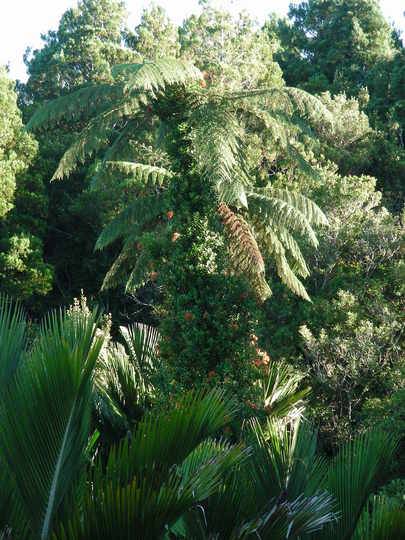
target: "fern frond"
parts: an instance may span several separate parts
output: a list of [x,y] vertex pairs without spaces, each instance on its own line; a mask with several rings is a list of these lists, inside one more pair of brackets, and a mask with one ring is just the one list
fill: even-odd
[[123,86],[119,85],[103,84],[94,84],[76,91],[45,104],[38,109],[27,124],[26,129],[30,130],[45,129],[53,127],[63,120],[71,121],[86,120],[94,114],[109,108],[123,99]]
[[247,222],[240,216],[234,213],[225,203],[221,203],[217,209],[227,234],[229,245],[229,254],[232,267],[235,271],[245,274],[256,292],[260,298],[265,299],[271,295],[271,291],[265,279],[265,268],[263,258],[252,231]]
[[265,188],[265,190],[271,197],[276,198],[289,204],[301,212],[310,223],[316,225],[321,225],[328,226],[328,221],[325,215],[316,203],[307,197],[297,192],[284,189],[279,189],[272,187],[270,188]]
[[[321,213],[317,213],[316,219],[311,212],[316,209],[311,206],[307,208],[303,206],[303,202],[299,197],[296,202],[293,196],[288,200],[288,195],[281,190],[277,191],[268,190],[259,192],[249,192],[248,195],[249,204],[252,203],[252,210],[256,210],[261,215],[263,219],[274,223],[279,227],[298,232],[308,239],[314,247],[318,247],[318,241],[310,222],[309,218],[314,219],[321,220]],[[302,204],[301,207],[296,205],[297,201]]]
[[104,278],[101,288],[102,291],[119,286],[126,282],[128,278],[128,268],[136,261],[132,261],[136,248],[136,238],[131,238],[126,241],[122,250],[109,269]]
[[113,67],[112,74],[118,80],[122,78],[126,81],[124,90],[126,93],[137,92],[150,92],[153,96],[157,92],[164,90],[167,86],[184,84],[189,81],[202,79],[202,72],[190,62],[178,59],[168,58],[162,58],[155,61],[146,61],[141,64],[120,64]]
[[108,161],[104,163],[104,168],[107,174],[112,175],[116,174],[121,178],[126,178],[139,181],[140,185],[147,185],[147,184],[160,187],[173,177],[172,173],[168,170],[164,168],[145,164],[125,161]]
[[134,112],[135,103],[124,103],[116,108],[107,111],[99,115],[90,121],[63,156],[59,163],[58,167],[51,180],[67,178],[75,169],[79,163],[85,163],[86,159],[94,154],[101,149],[109,145],[115,126],[122,121],[125,116]]
[[214,186],[220,201],[230,205],[247,207],[246,194],[246,189],[250,182],[243,168],[244,158],[242,147],[243,131],[235,116],[227,110],[214,103],[209,103],[198,108],[192,115],[190,121],[192,126],[191,137],[195,158],[204,178]]
[[221,203],[218,208],[218,212],[221,218],[224,227],[227,233],[230,244],[230,254],[235,270],[239,270],[248,273],[264,273],[265,269],[264,262],[259,248],[251,230],[247,222],[240,216],[236,214],[225,204]]
[[[281,237],[280,233],[278,234],[267,224],[265,228],[265,234],[262,239],[266,247],[269,254],[271,254],[274,259],[276,265],[277,273],[284,284],[292,291],[299,296],[308,301],[311,301],[302,282],[297,277],[291,267],[286,256],[286,252],[280,238]],[[303,265],[299,265],[301,253],[300,250],[296,251],[292,252],[294,258],[298,263],[298,273],[304,277],[308,276],[308,270],[302,257]],[[285,235],[289,242],[291,241],[292,237],[288,238],[286,235],[289,232],[285,231]]]
[[311,302],[311,300],[304,286],[294,273],[291,268],[285,256],[275,254],[274,257],[276,264],[278,274],[283,283],[292,291],[299,296],[308,301]]
[[146,252],[142,252],[137,259],[135,264],[127,280],[125,289],[125,293],[134,292],[140,287],[146,283],[150,269],[150,257]]
[[116,240],[121,237],[139,232],[146,223],[152,221],[165,211],[168,205],[168,201],[166,193],[157,193],[156,195],[138,198],[113,219],[103,230],[96,243],[95,250],[99,250],[104,248]]

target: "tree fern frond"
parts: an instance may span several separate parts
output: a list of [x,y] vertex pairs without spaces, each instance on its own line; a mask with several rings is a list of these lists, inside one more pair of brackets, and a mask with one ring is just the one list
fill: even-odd
[[204,177],[215,187],[220,201],[229,205],[242,206],[247,206],[246,195],[245,191],[250,182],[243,168],[244,158],[241,146],[243,135],[243,131],[233,114],[214,103],[209,103],[198,108],[191,116],[192,131],[190,136],[193,147],[193,152]]
[[107,174],[114,175],[112,174],[117,174],[121,177],[137,180],[143,185],[156,185],[160,187],[168,180],[172,179],[172,173],[167,169],[146,164],[124,161],[107,161],[104,165]]
[[122,250],[109,269],[104,278],[101,288],[102,291],[119,286],[126,282],[128,278],[128,268],[132,262],[132,258],[135,252],[136,246],[136,239],[128,239]]
[[164,90],[166,86],[177,84],[184,84],[191,80],[202,80],[202,72],[190,62],[178,59],[168,58],[162,58],[155,61],[146,61],[141,64],[120,64],[115,66],[112,70],[113,76],[117,79],[123,78],[125,81],[125,92],[151,92],[154,96],[156,92]]
[[116,125],[127,115],[135,112],[138,103],[133,102],[129,103],[123,103],[111,110],[105,112],[92,119],[65,153],[60,161],[57,169],[51,180],[60,179],[69,176],[79,163],[84,163],[87,158],[93,155],[101,149],[106,147],[110,143],[110,139]]
[[115,217],[103,230],[96,243],[95,250],[99,250],[104,248],[119,238],[128,235],[132,235],[141,230],[145,223],[149,222],[155,219],[167,209],[168,201],[166,193],[156,193],[158,194],[138,198]]
[[125,291],[128,293],[130,292],[134,292],[140,287],[146,283],[150,269],[150,258],[146,252],[142,252],[138,257],[135,263],[126,283]]
[[267,222],[273,222],[279,227],[284,227],[290,230],[297,231],[309,239],[313,246],[318,247],[318,241],[310,222],[303,212],[294,205],[294,198],[290,201],[284,199],[288,198],[282,194],[283,198],[277,196],[277,192],[273,195],[273,191],[267,191],[268,195],[260,193],[252,192],[248,193],[249,204],[252,203],[252,211],[257,210]]
[[119,102],[123,97],[123,87],[116,84],[94,84],[76,91],[66,96],[63,96],[41,106],[32,117],[25,128],[31,130],[44,129],[55,126],[59,122],[63,120],[71,120],[75,121],[89,118],[94,114],[111,107],[115,103]]
[[310,199],[300,193],[284,189],[279,189],[272,187],[265,190],[273,197],[286,202],[290,205],[299,210],[311,224],[328,226],[328,221],[325,215],[316,203],[315,203]]
[[247,222],[240,216],[236,214],[225,204],[221,203],[218,208],[218,212],[221,218],[224,227],[227,233],[230,244],[230,256],[235,269],[249,274],[256,273],[264,273],[265,269],[264,262],[259,248],[251,230]]
[[291,268],[285,256],[275,254],[274,257],[276,264],[278,274],[280,278],[287,287],[296,294],[301,297],[305,300],[312,302],[304,286],[294,273]]
[[292,235],[284,228],[281,228],[277,231],[281,241],[285,247],[288,251],[289,255],[293,258],[297,266],[297,272],[304,278],[308,277],[310,273],[307,265],[300,248],[298,244]]
[[290,157],[294,160],[296,165],[299,169],[301,173],[302,173],[306,176],[315,180],[321,180],[322,177],[318,170],[313,167],[304,157],[298,149],[292,144],[289,142],[286,149]]
[[259,297],[264,300],[271,295],[271,291],[265,279],[265,268],[263,258],[252,231],[246,221],[240,216],[234,213],[225,203],[221,203],[217,209],[227,234],[229,245],[229,254],[232,267],[235,271],[245,274]]

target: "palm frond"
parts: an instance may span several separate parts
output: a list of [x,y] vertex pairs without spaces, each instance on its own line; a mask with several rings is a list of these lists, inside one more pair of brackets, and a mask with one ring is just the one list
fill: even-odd
[[22,308],[19,303],[14,303],[6,295],[0,294],[0,389],[5,388],[21,361],[25,353],[27,344],[25,316]]
[[81,468],[90,431],[90,404],[93,371],[102,342],[94,342],[95,315],[85,318],[54,315],[48,318],[43,325],[40,339],[34,348],[31,359],[18,370],[14,383],[6,391],[2,399],[0,444],[1,452],[14,479],[19,498],[22,502],[31,532],[36,538],[47,539],[51,531],[55,514]]
[[298,389],[303,377],[295,372],[289,365],[283,362],[275,362],[270,360],[268,367],[268,371],[258,383],[263,393],[263,406],[271,418],[282,421],[291,420],[299,416],[303,411],[304,398],[309,394],[309,388],[305,388],[301,390]]
[[351,540],[358,522],[367,502],[377,483],[386,471],[396,447],[396,440],[380,430],[375,430],[358,437],[342,448],[329,466],[327,484],[328,491],[336,498],[341,516],[335,526],[327,530],[320,538]]
[[372,496],[369,501],[364,510],[357,525],[356,530],[351,540],[388,540],[405,538],[405,512],[401,509],[394,507],[387,498],[380,496]]

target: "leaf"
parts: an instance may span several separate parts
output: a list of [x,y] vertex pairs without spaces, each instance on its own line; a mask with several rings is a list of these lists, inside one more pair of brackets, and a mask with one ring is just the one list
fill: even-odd
[[94,342],[95,315],[88,318],[54,314],[43,323],[40,340],[35,346],[30,359],[18,371],[13,385],[8,388],[2,399],[0,445],[1,451],[15,480],[16,487],[34,536],[46,540],[51,532],[55,514],[81,468],[90,431],[90,400],[92,389],[92,375],[102,342]]

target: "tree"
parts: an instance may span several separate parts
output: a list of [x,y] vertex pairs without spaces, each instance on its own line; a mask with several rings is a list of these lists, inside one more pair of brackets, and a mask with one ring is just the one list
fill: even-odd
[[0,276],[1,290],[17,297],[28,299],[34,294],[44,295],[49,291],[52,275],[49,266],[44,263],[41,236],[46,203],[41,189],[37,190],[37,178],[26,171],[34,160],[38,146],[33,136],[24,131],[13,83],[9,80],[5,71],[0,71],[0,266]]
[[[333,93],[345,92],[349,96],[357,96],[360,91],[370,83],[372,70],[376,63],[393,58],[395,50],[391,29],[383,16],[377,0],[309,0],[296,5],[291,5],[288,16],[292,25],[280,21],[276,30],[281,42],[280,54],[277,56],[288,84],[299,85],[312,92],[329,91]],[[274,24],[269,27],[274,31]]]
[[206,72],[206,77],[217,85],[229,90],[242,88],[249,89],[261,86],[278,86],[282,84],[282,74],[278,64],[274,61],[273,56],[278,47],[277,38],[272,39],[245,13],[241,13],[236,19],[228,12],[215,8],[208,2],[204,2],[202,11],[199,16],[193,15],[186,19],[179,29],[179,35],[182,57],[193,62],[197,67]]
[[159,57],[177,57],[180,49],[178,30],[172,22],[168,18],[163,8],[152,3],[150,9],[144,9],[142,15],[140,23],[136,27],[134,33],[127,31],[125,35],[125,41],[128,46],[145,59],[153,60]]
[[[95,85],[71,95],[69,107],[64,97],[41,109],[30,121],[30,128],[44,128],[71,115],[72,108],[88,112],[94,107],[95,115],[63,157],[54,176],[59,178],[70,175],[81,160],[108,146],[95,182],[108,175],[123,180],[133,193],[133,202],[111,222],[98,239],[97,247],[102,248],[121,238],[124,242],[122,252],[106,277],[105,284],[114,285],[126,277],[128,291],[150,280],[166,286],[167,334],[174,342],[168,342],[166,353],[174,359],[178,338],[189,345],[183,353],[183,379],[192,380],[194,371],[198,377],[233,357],[234,348],[225,352],[214,337],[225,331],[226,336],[236,330],[240,316],[241,332],[236,334],[241,342],[249,340],[251,309],[241,301],[243,283],[246,279],[261,300],[267,298],[271,292],[265,278],[265,266],[259,246],[274,257],[280,278],[294,292],[307,299],[307,292],[296,274],[306,277],[309,272],[293,233],[303,234],[314,247],[318,244],[312,225],[326,224],[326,220],[320,208],[300,193],[274,188],[267,177],[258,184],[253,167],[249,172],[244,146],[245,133],[258,126],[268,133],[268,145],[272,145],[276,134],[278,144],[294,157],[304,174],[315,174],[290,141],[290,130],[295,129],[294,115],[322,114],[323,109],[319,101],[296,89],[269,89],[232,93],[202,84],[204,80],[200,71],[188,62],[164,59],[151,63],[116,66],[113,71],[116,83],[112,90],[111,85]],[[193,366],[196,349],[200,351],[202,366]],[[103,108],[101,113],[96,102],[103,95]],[[201,339],[204,331],[212,333],[210,339]],[[110,145],[113,125],[117,135]],[[130,160],[122,160],[121,156],[129,152]],[[139,155],[151,161],[138,162]],[[149,140],[149,152],[142,151]],[[247,363],[242,354],[238,362]]]
[[24,58],[29,77],[27,83],[20,87],[21,98],[26,103],[36,103],[68,93],[74,89],[94,80],[106,81],[110,79],[110,66],[119,61],[124,61],[133,58],[133,53],[122,48],[126,17],[127,15],[124,3],[120,0],[81,0],[77,7],[67,10],[62,17],[57,31],[50,31],[42,37],[44,44],[44,48],[33,51],[27,49]]

